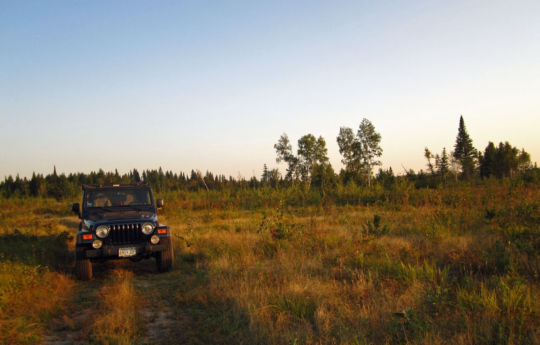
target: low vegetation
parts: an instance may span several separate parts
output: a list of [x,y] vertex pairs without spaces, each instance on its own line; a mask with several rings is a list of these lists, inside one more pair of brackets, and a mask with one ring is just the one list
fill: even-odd
[[218,344],[536,344],[540,342],[540,191],[535,185],[518,185],[511,183],[494,183],[490,185],[432,189],[398,188],[390,193],[376,187],[350,192],[351,203],[320,200],[302,205],[302,191],[294,189],[261,191],[259,204],[248,208],[232,194],[213,192],[163,192],[167,205],[160,217],[172,227],[175,235],[176,269],[166,274],[155,274],[153,262],[143,265],[126,263],[98,268],[95,281],[78,283],[71,275],[73,234],[77,219],[69,214],[69,202],[38,198],[0,199],[0,343],[19,344],[45,343],[67,331],[79,334],[70,338],[101,344],[153,343]]
[[99,344],[113,344],[126,345],[133,344],[143,328],[139,321],[137,313],[137,309],[142,303],[136,293],[133,284],[133,273],[125,270],[120,270],[113,271],[111,279],[102,287],[97,295],[96,295],[98,302],[96,315],[89,330],[89,336],[91,341]]

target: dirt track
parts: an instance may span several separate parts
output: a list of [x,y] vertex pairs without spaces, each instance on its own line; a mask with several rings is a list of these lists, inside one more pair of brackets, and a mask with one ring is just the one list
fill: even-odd
[[[184,343],[181,330],[183,324],[187,323],[187,317],[173,308],[174,298],[170,293],[171,277],[176,271],[162,274],[157,273],[154,258],[137,262],[122,260],[94,264],[94,280],[87,282],[77,281],[74,293],[65,314],[52,320],[49,332],[45,337],[45,344],[53,345],[76,344],[87,344],[92,341],[93,327],[103,314],[102,298],[104,286],[110,285],[114,277],[129,275],[128,283],[133,287],[137,302],[134,307],[137,328],[135,344],[173,344]],[[116,306],[106,306],[112,309]]]

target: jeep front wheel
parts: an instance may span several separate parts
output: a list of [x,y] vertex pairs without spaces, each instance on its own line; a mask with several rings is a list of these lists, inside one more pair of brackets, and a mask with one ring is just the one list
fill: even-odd
[[172,268],[174,257],[173,247],[170,238],[164,238],[161,240],[165,246],[164,250],[157,253],[156,258],[157,268],[159,272],[164,272],[168,271]]
[[76,275],[77,279],[86,281],[87,280],[91,280],[92,278],[92,264],[90,260],[88,259],[80,259],[76,258],[75,263],[75,267]]

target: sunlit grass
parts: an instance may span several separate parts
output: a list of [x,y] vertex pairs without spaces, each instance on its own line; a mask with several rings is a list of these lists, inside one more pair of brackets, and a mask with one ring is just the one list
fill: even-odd
[[143,306],[143,300],[136,295],[133,285],[133,273],[123,270],[116,270],[112,272],[111,281],[106,283],[100,290],[96,297],[97,303],[95,316],[92,324],[89,328],[90,333],[89,337],[93,343],[108,345],[126,345],[133,344],[136,338],[141,334],[144,329],[143,325],[139,323],[139,317],[136,311]]
[[[184,343],[203,344],[534,344],[540,343],[540,193],[537,187],[490,186],[432,190],[364,191],[357,195],[344,191],[351,199],[366,198],[369,204],[298,206],[294,193],[279,201],[277,191],[258,207],[242,208],[238,195],[212,194],[177,193],[166,193],[166,208],[160,212],[160,220],[172,228],[176,250],[176,269],[159,280],[159,296],[174,310],[173,331]],[[0,343],[40,343],[50,319],[76,300],[67,298],[75,283],[70,277],[70,250],[77,219],[69,214],[69,203],[38,199],[0,200],[0,268],[1,307]],[[146,330],[136,315],[145,291],[132,288],[139,277],[127,268],[103,273],[91,294],[92,318],[87,328],[92,342],[103,344],[136,344]],[[42,292],[47,294],[47,303],[39,301]],[[384,193],[387,201],[379,201],[379,193]],[[176,343],[173,335],[163,343]]]
[[[538,201],[538,191],[525,193],[526,199],[517,194],[509,196],[507,191],[491,192],[492,197],[499,198],[497,217],[486,217],[483,195],[464,190],[453,195],[445,190],[439,198],[429,197],[412,207],[411,203],[387,209],[387,205],[364,207],[335,207],[328,209],[265,209],[247,214],[229,213],[225,216],[219,211],[191,213],[190,231],[178,224],[180,234],[191,245],[182,249],[199,257],[196,266],[201,282],[194,280],[175,295],[183,308],[193,308],[194,315],[203,311],[216,312],[212,306],[226,304],[227,319],[244,321],[237,323],[220,323],[223,342],[235,342],[226,334],[241,334],[241,342],[277,344],[290,343],[342,343],[489,344],[494,343],[535,344],[539,338],[540,305],[528,297],[538,293],[538,279],[534,262],[539,258],[525,242],[538,249],[529,232],[538,234],[538,225],[530,220],[535,217],[516,212],[520,208],[534,209]],[[522,241],[521,247],[529,250],[528,254],[516,249],[516,242],[508,241],[511,236]],[[506,229],[528,223],[527,230],[518,230],[508,234]],[[508,274],[519,277],[518,281],[508,286]],[[491,205],[494,199],[486,199]]]
[[0,344],[37,344],[43,342],[43,336],[47,330],[47,325],[53,317],[65,309],[64,303],[71,297],[74,281],[65,275],[49,271],[46,267],[32,266],[10,261],[0,261]]

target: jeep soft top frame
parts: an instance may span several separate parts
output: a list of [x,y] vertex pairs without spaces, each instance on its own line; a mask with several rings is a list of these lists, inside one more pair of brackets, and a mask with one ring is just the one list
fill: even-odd
[[86,191],[87,190],[103,189],[112,188],[142,188],[140,187],[146,188],[150,188],[150,186],[145,182],[142,182],[138,183],[121,183],[99,184],[86,184],[82,185],[82,189]]

